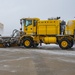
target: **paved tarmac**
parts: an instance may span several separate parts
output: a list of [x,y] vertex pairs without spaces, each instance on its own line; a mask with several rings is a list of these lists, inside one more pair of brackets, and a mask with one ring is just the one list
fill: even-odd
[[56,46],[52,45],[48,46],[43,45],[42,47],[33,48],[27,49],[22,47],[18,48],[19,47],[7,48],[0,48],[0,75],[75,75],[75,46],[71,49],[67,50],[63,50],[59,48],[59,47],[55,45]]

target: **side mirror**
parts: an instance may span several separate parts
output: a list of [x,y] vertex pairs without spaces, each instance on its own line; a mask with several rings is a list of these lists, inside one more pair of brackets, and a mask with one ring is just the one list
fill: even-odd
[[22,26],[22,19],[20,19],[20,23]]

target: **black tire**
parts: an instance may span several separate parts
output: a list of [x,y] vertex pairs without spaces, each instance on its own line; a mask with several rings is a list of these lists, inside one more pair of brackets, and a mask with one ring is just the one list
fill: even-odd
[[69,49],[69,48],[71,44],[67,38],[64,38],[60,40],[59,43],[60,48],[65,49]]
[[25,38],[23,42],[24,47],[29,48],[32,46],[32,40],[29,38]]
[[40,44],[36,43],[32,43],[34,44],[32,45],[34,48],[38,46]]
[[72,39],[70,42],[69,48],[72,48],[74,44],[74,41]]

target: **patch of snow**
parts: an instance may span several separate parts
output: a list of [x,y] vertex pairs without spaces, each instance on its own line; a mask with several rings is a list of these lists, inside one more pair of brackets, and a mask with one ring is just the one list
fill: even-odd
[[[19,60],[29,59],[31,57],[19,57],[21,58],[13,59],[5,60],[1,60],[0,62],[12,61]],[[7,66],[6,64],[5,67]]]
[[70,60],[66,59],[62,59],[60,58],[59,60],[72,63],[75,63],[75,60],[69,59]]
[[8,65],[4,65],[4,67],[10,67]]
[[9,71],[14,73],[18,71],[15,70],[11,70],[13,71]]
[[[35,50],[35,52],[43,53],[47,54],[51,54],[54,55],[52,54],[59,55],[64,55],[75,56],[75,51],[58,51],[52,50],[54,51],[44,50]],[[34,51],[34,50],[33,49],[33,51]]]

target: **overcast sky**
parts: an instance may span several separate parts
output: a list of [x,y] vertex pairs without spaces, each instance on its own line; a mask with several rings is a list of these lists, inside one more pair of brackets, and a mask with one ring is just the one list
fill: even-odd
[[13,29],[18,29],[20,28],[20,24],[19,21],[20,23],[20,18],[27,17],[37,17],[41,19],[47,19],[47,18],[60,16],[62,20],[68,21],[66,20],[74,19],[75,15],[75,0],[0,0],[0,22],[4,24],[4,35],[10,35]]

